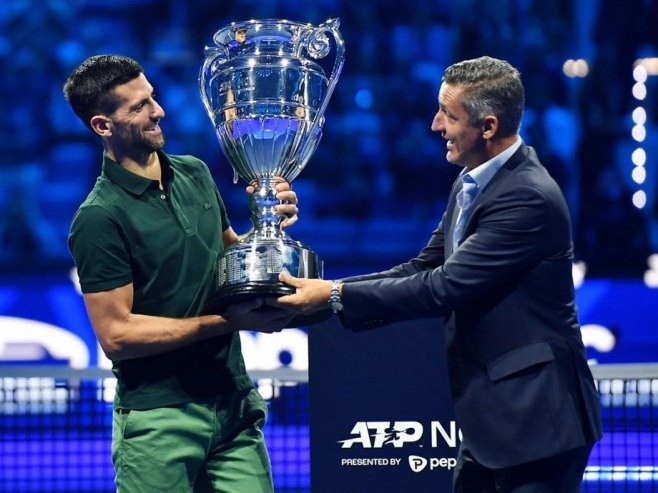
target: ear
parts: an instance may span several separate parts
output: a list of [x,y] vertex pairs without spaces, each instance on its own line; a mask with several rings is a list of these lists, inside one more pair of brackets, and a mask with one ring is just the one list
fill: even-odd
[[494,115],[487,115],[481,120],[481,124],[480,126],[483,139],[491,139],[496,135],[498,127],[498,118]]
[[102,137],[108,137],[112,135],[113,127],[112,121],[104,115],[94,115],[90,120],[90,124],[93,131]]

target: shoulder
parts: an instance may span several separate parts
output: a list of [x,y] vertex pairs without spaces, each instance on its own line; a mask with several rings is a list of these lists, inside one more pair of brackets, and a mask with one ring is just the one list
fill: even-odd
[[536,227],[542,229],[551,225],[561,228],[568,227],[570,220],[568,208],[562,192],[559,186],[541,163],[533,148],[523,145],[497,173],[496,179],[492,181],[487,210],[491,213],[498,212],[529,229]]
[[122,215],[122,209],[125,209],[125,194],[119,186],[114,183],[102,173],[98,178],[94,186],[85,199],[78,208],[72,219],[70,230],[70,236],[88,236],[98,234],[109,226],[116,228],[116,224],[120,222],[119,219]]
[[116,185],[104,175],[98,177],[94,186],[85,199],[79,207],[74,216],[74,222],[80,220],[80,217],[96,219],[102,216],[106,216],[110,215],[110,211],[118,201],[119,196]]
[[192,155],[185,155],[165,154],[168,159],[174,163],[186,164],[195,165],[206,165],[203,161],[197,157]]
[[97,203],[92,200],[84,203],[77,210],[72,220],[69,235],[70,240],[74,240],[77,238],[86,238],[95,237],[99,238],[107,235],[108,227],[116,229],[119,223],[116,218],[111,206]]
[[166,155],[173,169],[177,170],[191,179],[207,181],[208,180],[213,181],[210,171],[206,163],[197,157],[190,155]]
[[166,155],[172,165],[176,168],[194,170],[208,170],[207,164],[200,159],[192,155]]
[[561,192],[557,183],[542,164],[533,147],[523,144],[517,151],[501,169],[502,175],[506,177],[509,186],[514,188],[521,187],[527,187],[535,190],[540,193],[552,195],[552,194]]

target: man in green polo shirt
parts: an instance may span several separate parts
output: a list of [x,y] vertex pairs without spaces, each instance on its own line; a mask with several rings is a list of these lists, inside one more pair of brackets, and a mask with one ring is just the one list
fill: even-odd
[[[222,199],[205,163],[191,156],[174,156],[163,153],[164,138],[158,122],[165,116],[140,65],[129,57],[101,55],[87,59],[71,73],[64,86],[64,95],[76,114],[102,141],[104,148],[102,171],[94,187],[73,218],[69,239],[88,314],[103,351],[112,361],[118,383],[114,408],[112,453],[118,492],[191,492],[259,493],[273,491],[270,465],[261,430],[266,418],[266,407],[245,370],[237,330],[287,326],[291,316],[258,311],[259,302],[232,307],[223,316],[204,314],[204,306],[213,288],[217,255],[239,238],[230,225]],[[284,180],[277,187],[284,228],[297,220],[296,196]]]

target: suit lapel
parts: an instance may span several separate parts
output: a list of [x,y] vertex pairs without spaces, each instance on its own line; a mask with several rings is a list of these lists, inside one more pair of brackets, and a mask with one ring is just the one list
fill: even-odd
[[445,216],[446,224],[444,242],[445,258],[452,254],[453,250],[453,242],[452,240],[456,224],[457,214],[457,210],[456,197],[462,187],[462,180],[458,177],[453,184],[449,197],[446,212],[446,218]]
[[[479,192],[473,203],[470,215],[464,227],[462,238],[471,234],[477,222],[483,204],[498,193],[499,188],[505,185],[506,179],[509,174],[514,172],[523,163],[534,156],[536,160],[536,155],[531,147],[522,144],[519,148],[498,171],[484,189]],[[456,191],[458,192],[461,187],[458,183],[453,188],[450,197],[449,207],[452,206],[452,212],[456,207]],[[449,238],[451,238],[455,227],[456,217],[451,217]],[[450,245],[450,253],[452,253],[452,245]],[[461,182],[458,178],[457,182]]]

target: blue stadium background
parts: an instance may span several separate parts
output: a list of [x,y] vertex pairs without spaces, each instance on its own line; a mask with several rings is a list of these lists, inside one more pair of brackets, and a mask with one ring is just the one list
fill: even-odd
[[[17,340],[15,319],[47,323],[75,334],[88,347],[88,366],[99,365],[97,348],[71,275],[72,263],[65,244],[71,217],[92,185],[101,167],[101,145],[69,110],[60,90],[69,72],[88,55],[117,52],[140,60],[167,114],[162,124],[169,152],[199,155],[210,166],[238,232],[249,228],[244,186],[232,184],[232,171],[222,155],[199,96],[197,78],[205,47],[216,30],[231,22],[256,18],[286,18],[315,24],[339,16],[346,45],[346,65],[327,112],[323,141],[294,185],[301,202],[300,220],[290,234],[314,249],[325,260],[325,277],[331,278],[383,268],[408,258],[423,246],[443,211],[450,186],[458,170],[444,161],[444,142],[430,131],[442,70],[453,61],[483,55],[506,58],[521,70],[527,89],[527,107],[522,133],[564,190],[573,217],[580,321],[587,326],[590,358],[601,363],[655,361],[658,350],[655,310],[658,293],[658,105],[658,0],[505,0],[494,2],[471,0],[348,0],[243,0],[227,3],[214,0],[15,0],[2,2],[0,17],[0,341]],[[32,353],[26,361],[0,343],[0,364],[33,362],[70,363],[49,351]],[[280,359],[294,367],[297,344]],[[302,444],[289,442],[294,453],[309,454],[302,436]],[[303,427],[309,419],[303,412],[296,418]],[[23,349],[35,340],[24,333]]]

